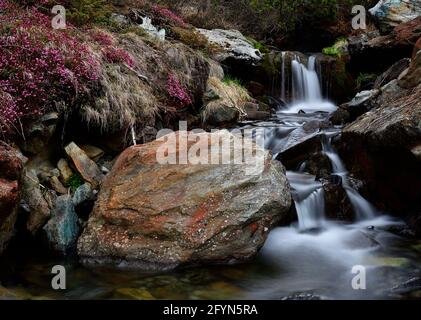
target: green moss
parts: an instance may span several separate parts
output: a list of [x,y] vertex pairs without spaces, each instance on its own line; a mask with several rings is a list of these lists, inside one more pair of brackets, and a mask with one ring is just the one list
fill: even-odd
[[258,50],[262,53],[267,53],[271,51],[265,46],[265,45],[258,41],[250,37],[246,37],[247,41],[257,50]]
[[376,80],[377,76],[376,74],[370,73],[360,73],[357,78],[356,82],[357,86],[357,90],[360,90],[362,87],[364,83],[366,83],[371,82]]
[[322,50],[323,54],[336,57],[340,57],[345,54],[345,52],[344,48],[346,48],[347,44],[347,39],[343,38],[339,38],[331,47],[327,47]]
[[226,84],[231,85],[235,85],[239,87],[244,87],[241,81],[241,80],[238,79],[229,75],[225,75],[224,79],[222,81]]
[[72,192],[75,192],[77,188],[84,184],[85,182],[83,178],[77,172],[70,177],[65,186],[70,188]]

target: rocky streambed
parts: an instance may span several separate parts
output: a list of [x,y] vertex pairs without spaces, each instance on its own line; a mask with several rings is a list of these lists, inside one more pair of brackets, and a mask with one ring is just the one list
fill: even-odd
[[[145,52],[154,57],[148,66],[139,64],[143,74],[121,72],[120,66],[112,66],[118,76],[132,85],[128,90],[116,85],[105,87],[109,110],[102,115],[92,108],[74,114],[51,112],[27,125],[27,136],[15,146],[1,142],[0,150],[0,299],[282,299],[417,299],[421,297],[421,258],[420,228],[421,62],[419,16],[379,13],[383,6],[373,11],[381,26],[380,31],[359,33],[333,49],[340,51],[337,57],[272,49],[264,54],[237,30],[188,29],[190,33],[211,44],[216,53],[209,59],[175,38],[157,45],[143,35],[114,35],[142,63]],[[138,104],[158,106],[157,91],[176,78],[167,68],[171,68],[194,95],[187,100],[191,107],[151,117],[151,113],[137,113]],[[108,131],[83,125],[81,118],[97,119],[104,124],[115,119],[116,110],[130,120],[130,126]],[[175,143],[173,149],[165,149],[165,140],[157,139],[158,130],[166,126],[174,128],[176,120],[187,120],[188,130],[165,136]],[[67,276],[67,290],[51,289],[53,265],[64,265]],[[236,161],[236,155],[245,156],[242,134],[237,130],[253,132],[247,151],[255,162]],[[141,29],[139,12],[133,11],[127,16],[113,16],[125,25]],[[364,290],[353,287],[354,274],[363,267],[365,274]],[[352,99],[353,76],[359,72],[359,93]],[[376,72],[371,84],[361,72]],[[135,93],[143,92],[133,100],[121,97]],[[173,163],[157,162],[158,155]],[[135,129],[139,117],[146,123]],[[210,133],[211,128],[228,129]],[[333,101],[349,101],[338,106]],[[402,10],[409,10],[402,0]]]

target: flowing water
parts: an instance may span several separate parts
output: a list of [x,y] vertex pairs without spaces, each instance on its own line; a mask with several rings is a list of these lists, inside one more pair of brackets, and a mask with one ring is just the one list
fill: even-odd
[[[291,63],[292,81],[285,81],[285,60],[283,59],[283,76],[281,92],[283,100],[289,101],[288,106],[279,110],[274,118],[268,121],[246,123],[244,128],[256,128],[256,134],[264,134],[265,148],[272,150],[274,157],[282,156],[282,152],[302,139],[319,135],[323,135],[321,150],[330,159],[334,175],[339,176],[356,216],[354,224],[328,220],[325,213],[325,194],[322,183],[306,171],[306,165],[303,161],[294,171],[287,171],[287,177],[291,186],[298,218],[291,226],[275,228],[270,234],[257,259],[251,263],[233,266],[219,266],[187,269],[165,274],[154,274],[104,268],[84,268],[71,258],[65,260],[44,255],[30,247],[18,247],[0,261],[0,299],[6,290],[18,298],[115,299],[236,299],[363,299],[386,298],[390,299],[421,298],[421,241],[407,239],[397,234],[406,228],[402,222],[391,218],[377,210],[352,187],[344,164],[332,146],[331,140],[340,134],[340,128],[321,128],[312,124],[323,122],[336,107],[330,102],[323,98],[320,82],[321,75],[316,72],[316,58],[310,57],[306,66],[296,56]],[[63,291],[51,290],[51,267],[56,264],[66,265],[68,290]],[[365,290],[352,288],[353,278],[365,270]]]

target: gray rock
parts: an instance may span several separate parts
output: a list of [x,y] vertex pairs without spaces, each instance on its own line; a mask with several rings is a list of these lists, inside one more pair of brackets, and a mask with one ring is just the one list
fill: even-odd
[[76,212],[80,215],[88,215],[93,207],[94,203],[96,199],[96,196],[94,191],[89,183],[85,183],[77,188],[74,194],[72,199]]
[[242,33],[236,30],[231,30],[215,29],[211,30],[201,29],[197,29],[197,31],[204,35],[208,40],[211,43],[218,46],[222,51],[222,53],[218,53],[215,58],[220,62],[221,62],[230,58],[237,60],[244,61],[252,65],[256,65],[258,63],[262,60],[262,55],[260,51],[254,48],[254,46],[244,37]]
[[44,228],[50,247],[55,251],[62,254],[66,254],[75,248],[80,229],[78,223],[78,217],[75,211],[72,199],[69,195],[58,196],[56,200],[55,205],[52,211],[52,217],[44,227]]
[[416,18],[421,15],[421,8],[419,0],[380,0],[374,7],[369,10],[370,14],[376,19],[382,32],[389,32],[395,27],[402,23],[410,21]]

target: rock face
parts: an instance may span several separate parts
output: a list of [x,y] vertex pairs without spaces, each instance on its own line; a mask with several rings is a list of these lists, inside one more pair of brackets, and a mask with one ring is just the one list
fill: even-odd
[[421,15],[421,8],[418,0],[381,0],[374,7],[369,10],[370,13],[377,21],[382,32],[386,32],[390,31],[399,24],[407,22],[416,18]]
[[262,60],[262,55],[259,50],[254,48],[252,44],[242,35],[242,33],[236,30],[231,30],[215,29],[211,30],[201,29],[196,29],[207,38],[209,42],[217,46],[221,49],[221,53],[217,53],[216,59],[220,62],[230,59],[239,60],[251,65],[254,65],[258,63]]
[[17,211],[20,195],[20,186],[19,182],[23,165],[26,160],[18,151],[7,145],[0,142],[0,254],[2,253],[11,237],[12,237],[17,216]]
[[412,58],[414,45],[421,36],[421,16],[409,21],[401,24],[394,28],[390,34],[382,36],[375,32],[361,34],[357,36],[348,37],[349,43],[348,47],[351,58],[351,68],[363,72],[370,72],[379,73],[383,72],[389,67],[401,59],[406,58]]
[[[158,140],[144,145],[133,146],[122,153],[110,173],[105,179],[93,212],[83,233],[78,242],[78,252],[83,263],[108,263],[145,269],[170,269],[180,266],[210,263],[230,263],[246,260],[254,256],[263,244],[271,227],[286,216],[291,205],[291,195],[282,164],[271,159],[270,153],[254,145],[252,148],[263,161],[264,167],[262,174],[246,175],[247,170],[252,169],[249,163],[234,164],[232,160],[227,164],[159,164],[156,160],[157,151],[164,147],[164,142]],[[226,131],[222,131],[215,133],[189,133],[188,146],[178,143],[176,150],[169,150],[169,156],[182,155],[186,148],[191,148],[195,139],[199,139],[214,159],[220,159],[221,153],[218,140],[231,142],[231,155],[240,150],[232,144],[239,139]],[[177,132],[174,137],[187,137],[186,132]]]
[[370,198],[382,209],[399,215],[412,214],[420,215],[421,209],[419,200],[421,196],[421,169],[419,153],[421,142],[421,91],[419,61],[416,57],[411,63],[407,71],[400,75],[398,80],[394,80],[382,88],[380,95],[376,99],[376,107],[363,115],[343,129],[343,139],[342,157],[348,162],[347,166],[353,174],[366,182]]

